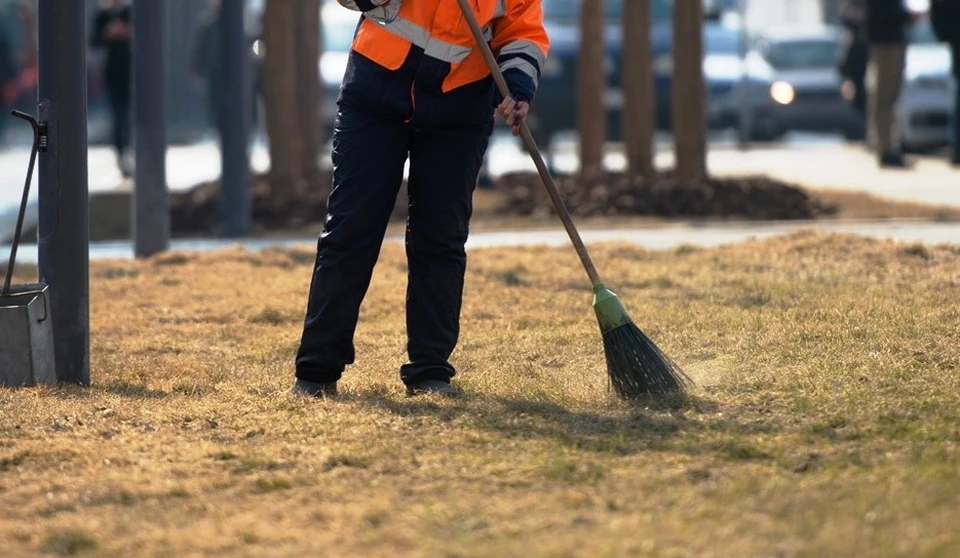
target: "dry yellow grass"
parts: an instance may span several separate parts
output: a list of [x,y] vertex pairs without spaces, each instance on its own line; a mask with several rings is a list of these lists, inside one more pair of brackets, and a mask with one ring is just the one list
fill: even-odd
[[472,253],[461,345],[456,357],[464,396],[456,400],[405,399],[395,371],[403,358],[403,258],[399,247],[387,247],[365,306],[358,339],[359,363],[346,376],[340,401],[314,401],[288,396],[313,251],[162,256],[149,262],[99,262],[92,267],[93,387],[0,391],[0,555],[27,556],[45,553],[99,556],[784,556],[960,556],[957,511],[960,507],[960,250],[802,233],[792,237],[707,250],[684,248],[662,254],[624,245],[598,248],[597,259],[642,326],[699,381],[694,400],[681,407],[621,403],[607,396],[600,341],[581,271],[571,250],[496,250]]

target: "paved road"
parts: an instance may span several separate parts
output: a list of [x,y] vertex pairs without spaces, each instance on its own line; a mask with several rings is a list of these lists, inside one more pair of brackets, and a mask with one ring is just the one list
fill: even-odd
[[[595,229],[581,231],[586,243],[627,242],[654,249],[672,249],[684,244],[708,248],[755,238],[765,238],[788,234],[801,230],[809,230],[860,235],[873,238],[909,242],[960,244],[960,223],[902,222],[851,222],[806,221],[802,222],[760,222],[702,225],[681,224],[627,229]],[[562,229],[550,230],[483,232],[473,234],[468,244],[469,250],[498,247],[547,246],[567,246],[570,242]],[[224,240],[203,240],[175,241],[172,246],[173,251],[204,252],[238,246],[254,251],[274,247],[313,246],[316,240],[306,237],[277,239],[253,239],[244,241]],[[133,255],[130,242],[106,242],[91,244],[90,259],[131,259]],[[19,262],[36,263],[37,245],[23,245],[19,252]],[[403,239],[399,236],[389,236],[387,241],[400,244]],[[0,254],[8,254],[9,247],[0,247]]]

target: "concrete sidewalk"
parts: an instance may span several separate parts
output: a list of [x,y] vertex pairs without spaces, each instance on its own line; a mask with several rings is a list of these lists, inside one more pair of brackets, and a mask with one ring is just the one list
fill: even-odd
[[[697,246],[706,248],[743,241],[754,238],[768,238],[806,230],[858,235],[878,239],[935,244],[960,244],[960,222],[933,223],[929,222],[855,222],[802,221],[798,222],[762,222],[711,224],[682,224],[630,229],[597,229],[580,231],[587,244],[618,242],[631,243],[653,249],[670,249],[685,245]],[[569,240],[564,230],[482,232],[471,235],[468,245],[468,249],[535,246],[568,246]],[[254,251],[277,247],[314,246],[316,241],[313,237],[294,237],[290,238],[261,238],[245,240],[182,240],[173,242],[172,251],[205,252],[239,246]],[[131,244],[127,242],[107,242],[91,244],[90,255],[92,260],[115,259],[131,259],[133,255]],[[19,252],[19,262],[35,264],[37,257],[37,245],[22,245]],[[387,242],[399,244],[404,241],[401,235],[387,237]],[[7,254],[10,247],[0,247],[0,254]]]
[[[213,139],[187,146],[173,146],[168,149],[166,165],[168,188],[171,193],[187,191],[198,184],[217,179],[220,174],[220,155],[217,143]],[[12,235],[30,156],[30,147],[21,146],[0,152],[0,241],[8,241]],[[99,146],[88,150],[88,178],[90,198],[105,194],[130,193],[134,186],[133,181],[123,179],[119,171],[112,148]],[[266,172],[269,168],[269,157],[266,145],[258,141],[251,150],[251,167],[254,172]],[[28,228],[36,223],[37,215],[38,170],[35,170],[27,218]]]

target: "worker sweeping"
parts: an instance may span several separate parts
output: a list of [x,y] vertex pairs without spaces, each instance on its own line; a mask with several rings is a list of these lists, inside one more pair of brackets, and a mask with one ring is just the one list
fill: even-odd
[[355,360],[354,337],[360,306],[367,290],[402,180],[406,161],[410,163],[408,182],[409,205],[406,242],[409,273],[406,306],[409,360],[399,370],[409,396],[424,393],[456,395],[450,383],[456,372],[449,359],[457,343],[466,261],[465,246],[472,209],[472,196],[493,126],[494,112],[504,117],[516,135],[533,98],[548,49],[541,0],[469,0],[509,86],[510,96],[500,99],[484,59],[457,3],[445,0],[338,0],[344,7],[362,12],[342,85],[333,138],[333,182],[324,229],[320,237],[301,342],[296,361],[296,393],[319,397],[335,395],[343,371]]

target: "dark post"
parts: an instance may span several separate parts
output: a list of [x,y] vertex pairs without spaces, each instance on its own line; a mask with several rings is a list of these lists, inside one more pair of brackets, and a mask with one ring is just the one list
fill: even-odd
[[133,5],[133,45],[134,125],[136,164],[133,221],[134,250],[137,257],[148,257],[165,250],[169,247],[170,221],[165,162],[166,151],[164,22],[166,15],[165,0],[136,0]]
[[220,17],[222,45],[223,89],[220,128],[222,156],[222,177],[221,206],[223,234],[229,237],[246,236],[251,230],[252,212],[250,193],[250,174],[248,146],[251,99],[249,68],[249,49],[244,27],[244,0],[223,0]]
[[746,20],[749,0],[739,0],[737,7],[740,19],[739,52],[741,58],[742,72],[740,85],[741,96],[739,108],[738,145],[740,149],[745,150],[749,149],[753,128],[753,116],[751,96],[752,86],[747,59],[750,47],[749,40],[749,34]]
[[89,364],[89,266],[86,61],[86,32],[84,2],[55,0],[39,0],[38,11],[39,65],[39,118],[48,124],[48,151],[41,155],[39,167],[39,222],[38,235],[40,280],[50,286],[57,376],[58,381],[86,385],[90,383]]

